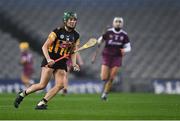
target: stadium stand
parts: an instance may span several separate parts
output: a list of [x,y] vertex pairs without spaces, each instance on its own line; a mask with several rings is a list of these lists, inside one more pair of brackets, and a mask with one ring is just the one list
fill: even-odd
[[[39,48],[51,30],[62,24],[62,16],[64,11],[76,11],[78,14],[78,22],[77,29],[81,34],[81,43],[83,43],[91,37],[99,37],[107,26],[111,26],[111,22],[114,16],[123,16],[125,23],[125,29],[128,33],[130,37],[132,45],[132,52],[127,55],[124,59],[124,61],[121,74],[127,86],[130,84],[137,85],[141,84],[147,88],[151,80],[159,78],[167,79],[171,78],[175,79],[180,77],[180,58],[179,54],[180,42],[178,39],[180,38],[179,30],[180,26],[180,0],[137,0],[133,1],[129,0],[97,0],[93,3],[92,0],[45,0],[41,1],[31,0],[26,1],[22,0],[15,1],[13,0],[0,0],[0,13],[10,19],[13,24],[17,25],[18,30],[22,30],[35,39],[30,44],[38,42]],[[1,36],[0,40],[1,52],[0,56],[5,58],[0,60],[0,69],[1,68],[0,78],[5,78],[9,77],[13,78],[17,78],[20,71],[16,71],[12,74],[8,73],[11,69],[3,64],[13,57],[16,62],[18,59],[12,55],[17,55],[18,38],[11,37],[11,33],[4,33],[2,29],[0,33]],[[82,52],[82,57],[85,61],[86,68],[88,68],[87,72],[90,76],[87,75],[88,78],[99,78],[100,64],[100,55],[97,59],[96,63],[92,66],[90,63],[90,57],[92,54],[94,49],[90,49]],[[11,46],[12,52],[10,55],[4,57],[5,52],[7,51],[4,45],[4,40],[8,41],[7,46]],[[39,52],[32,46],[37,59],[36,63],[39,63],[35,66],[38,67],[40,62]],[[20,70],[16,63],[11,62],[8,64]],[[37,72],[34,77],[38,79],[39,72]],[[71,78],[79,78],[74,76]]]
[[[0,31],[1,38],[0,45],[0,51],[1,61],[0,65],[1,71],[0,78],[3,79],[11,79],[15,78],[16,79],[20,77],[22,71],[21,71],[22,69],[20,65],[20,57],[19,42],[8,33],[7,33]],[[34,68],[36,68],[35,71],[35,75],[32,76],[37,77],[39,77],[40,72],[39,74],[38,67],[40,70],[40,66],[39,63],[41,59],[41,56],[35,52],[33,51],[32,51],[34,59]]]

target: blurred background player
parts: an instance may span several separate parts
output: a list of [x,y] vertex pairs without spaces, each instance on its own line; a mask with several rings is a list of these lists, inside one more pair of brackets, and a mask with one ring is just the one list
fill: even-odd
[[25,86],[25,87],[29,87],[32,83],[33,85],[33,80],[31,80],[33,72],[33,57],[29,50],[29,43],[27,42],[22,42],[19,44],[20,52],[21,50],[20,64],[22,65],[23,69],[21,76],[21,79],[23,83]]
[[[64,88],[62,90],[62,95],[65,96],[67,94],[68,90],[68,77],[69,73],[73,70],[72,61],[70,57],[67,62],[67,77],[65,81],[64,82]],[[79,53],[76,54],[77,59],[77,63],[80,67],[81,68],[84,64],[84,63]]]
[[118,72],[118,71],[122,64],[122,59],[124,54],[131,51],[131,47],[129,38],[126,32],[122,29],[123,25],[123,18],[121,17],[115,17],[113,21],[113,27],[107,30],[98,40],[99,47],[102,42],[105,42],[105,46],[102,53],[102,57],[101,76],[101,80],[105,82],[104,85],[101,97],[103,101],[107,99],[107,95],[109,92],[112,86],[112,83],[114,79]]
[[79,44],[79,39],[80,35],[79,34],[75,29],[77,21],[77,17],[76,13],[72,12],[65,12],[63,18],[64,26],[59,28],[54,29],[49,35],[47,39],[42,48],[42,49],[44,56],[41,66],[42,67],[41,74],[40,82],[36,84],[34,84],[25,90],[19,93],[16,98],[14,102],[15,109],[16,108],[18,108],[24,97],[32,93],[45,88],[47,85],[52,75],[54,76],[55,80],[55,85],[47,92],[43,98],[37,105],[34,109],[47,109],[47,102],[55,96],[60,90],[64,88],[64,84],[63,83],[64,81],[67,77],[67,66],[66,62],[69,59],[65,58],[55,63],[54,60],[55,60],[68,54],[71,58],[72,60],[72,64],[73,68],[75,71],[79,71],[80,69],[78,65],[76,63],[76,53],[72,54],[73,51],[76,50]]

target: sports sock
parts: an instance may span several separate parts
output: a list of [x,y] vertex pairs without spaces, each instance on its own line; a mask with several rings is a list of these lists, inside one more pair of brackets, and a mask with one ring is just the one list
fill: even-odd
[[21,91],[20,96],[24,97],[27,96],[26,90],[22,92]]
[[46,104],[48,102],[44,97],[38,104],[38,106],[40,106]]
[[103,92],[101,98],[102,96],[102,98],[107,96],[107,93],[105,92]]
[[108,93],[111,89],[112,85],[112,81],[108,81],[105,85],[104,92]]
[[67,89],[63,89],[63,94],[67,94]]
[[41,99],[46,103],[48,102],[45,98]]

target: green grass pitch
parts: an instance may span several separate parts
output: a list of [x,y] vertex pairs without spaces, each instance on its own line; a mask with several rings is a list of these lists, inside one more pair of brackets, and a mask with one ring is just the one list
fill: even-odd
[[33,94],[25,98],[24,100],[18,109],[13,108],[13,102],[16,94],[0,94],[0,120],[4,120],[6,119],[13,120],[17,120],[24,119],[22,120],[30,119],[34,119],[39,120],[37,119],[58,120],[63,119],[67,120],[70,119],[79,120],[83,119],[87,120],[100,119],[104,120],[109,119],[139,119],[147,120],[156,119],[180,119],[180,95],[165,95],[143,94],[134,94],[118,93],[114,93],[109,95],[108,101],[103,101],[99,99],[99,94],[70,94],[64,97],[59,94],[52,100],[48,104],[48,110],[35,110],[34,108],[37,102],[42,98],[44,94]]

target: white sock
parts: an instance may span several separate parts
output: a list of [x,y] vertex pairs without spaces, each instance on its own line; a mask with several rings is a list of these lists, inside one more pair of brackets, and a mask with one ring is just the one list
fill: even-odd
[[107,93],[103,92],[101,97],[106,97],[107,95]]
[[26,96],[24,91],[20,93],[20,96],[25,97]]
[[40,105],[46,104],[42,99],[38,104],[38,106],[42,106]]

